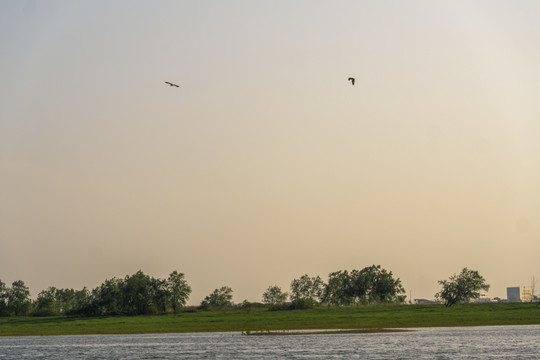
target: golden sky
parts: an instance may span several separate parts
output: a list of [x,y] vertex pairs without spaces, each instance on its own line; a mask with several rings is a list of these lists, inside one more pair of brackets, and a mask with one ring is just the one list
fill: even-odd
[[[34,296],[45,287],[94,288],[106,279],[141,271],[162,279],[175,269],[184,273],[193,290],[190,303],[196,304],[214,289],[226,285],[234,289],[234,301],[260,301],[264,290],[275,283],[288,290],[291,280],[305,273],[326,277],[329,272],[379,264],[397,275],[412,298],[431,298],[439,289],[437,282],[467,267],[478,270],[492,287],[488,295],[506,297],[506,286],[529,286],[533,275],[540,276],[540,47],[539,3],[535,1],[239,1],[5,1],[0,3],[0,277],[6,283],[23,279]],[[178,83],[180,88],[168,87],[164,81]],[[354,87],[346,79],[351,76],[357,78]]]

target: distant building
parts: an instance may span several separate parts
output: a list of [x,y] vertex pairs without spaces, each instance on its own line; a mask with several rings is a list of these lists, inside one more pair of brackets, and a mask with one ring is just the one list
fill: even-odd
[[425,305],[428,304],[437,304],[438,302],[433,300],[423,299],[414,299],[414,303],[417,304]]
[[520,296],[522,301],[525,302],[531,302],[533,299],[532,288],[530,287],[521,287],[520,290]]
[[519,287],[507,287],[507,298],[508,302],[521,302],[520,289]]
[[474,301],[477,303],[488,303],[492,302],[491,298],[489,298],[486,294],[482,294]]
[[530,287],[508,287],[507,290],[507,296],[508,302],[531,302],[533,299],[532,288]]

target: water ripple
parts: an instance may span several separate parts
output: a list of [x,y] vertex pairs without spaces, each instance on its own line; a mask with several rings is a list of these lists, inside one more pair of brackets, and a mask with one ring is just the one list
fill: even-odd
[[189,359],[525,359],[540,359],[540,325],[531,326],[504,326],[453,328],[422,328],[415,332],[359,334],[327,334],[284,336],[243,336],[239,333],[158,334],[132,335],[101,335],[34,337],[0,337],[0,359],[56,359],[60,358],[73,359]]

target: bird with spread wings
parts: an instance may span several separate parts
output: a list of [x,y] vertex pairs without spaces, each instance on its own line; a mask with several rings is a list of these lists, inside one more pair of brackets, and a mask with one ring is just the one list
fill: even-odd
[[169,82],[166,81],[165,83],[171,86],[175,87],[179,87],[179,85]]

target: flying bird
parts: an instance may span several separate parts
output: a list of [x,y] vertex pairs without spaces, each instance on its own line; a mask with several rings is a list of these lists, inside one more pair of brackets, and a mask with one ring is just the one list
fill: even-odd
[[166,81],[165,83],[171,86],[175,87],[179,87],[180,86],[173,83],[169,82]]
[[353,86],[355,83],[355,78],[354,77],[349,77],[348,80],[349,82],[350,80]]

